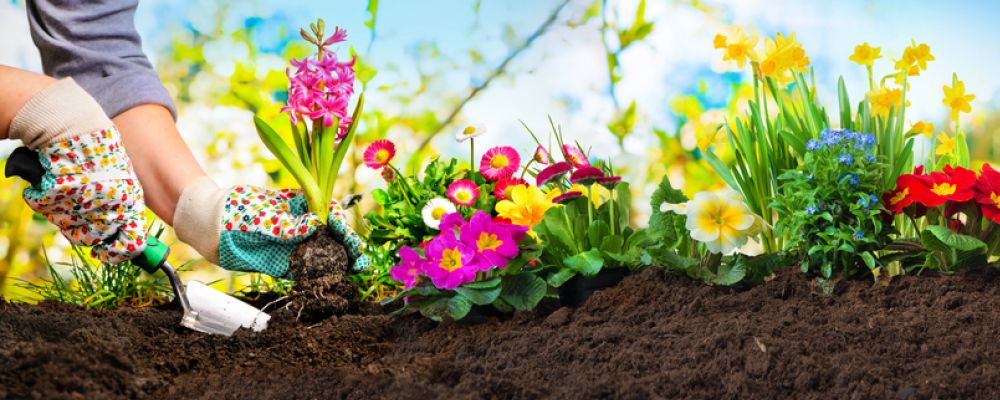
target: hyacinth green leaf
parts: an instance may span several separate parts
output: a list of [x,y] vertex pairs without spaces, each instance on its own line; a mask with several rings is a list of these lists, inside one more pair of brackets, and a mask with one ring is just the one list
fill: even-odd
[[503,288],[501,294],[501,299],[506,303],[515,309],[525,311],[533,309],[544,297],[547,292],[547,287],[546,282],[534,274],[528,273],[522,273],[503,278]]
[[[271,153],[275,155],[283,165],[299,183],[309,204],[310,210],[324,210],[326,207],[326,203],[322,201],[319,187],[313,179],[307,168],[274,130],[267,123],[257,116],[254,116],[254,123],[259,136]],[[325,219],[326,212],[322,212],[318,215]],[[313,208],[319,206],[319,208]]]
[[574,255],[565,259],[564,264],[571,269],[585,276],[594,276],[600,271],[604,264],[604,260],[599,249],[593,248],[591,250]]
[[501,287],[498,285],[491,288],[485,288],[477,289],[466,287],[457,287],[455,291],[466,298],[473,303],[477,305],[485,305],[493,303],[499,296],[501,292]]
[[453,320],[459,320],[466,316],[470,312],[473,302],[471,299],[467,298],[461,294],[457,294],[447,301],[446,310],[449,317]]

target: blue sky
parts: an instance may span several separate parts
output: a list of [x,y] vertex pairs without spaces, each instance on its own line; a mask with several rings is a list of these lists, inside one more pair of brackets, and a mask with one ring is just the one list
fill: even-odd
[[[941,89],[955,71],[977,97],[974,108],[992,107],[992,100],[1000,87],[1000,76],[994,72],[1000,60],[1000,47],[995,40],[1000,34],[995,16],[1000,15],[1000,3],[987,1],[877,1],[707,0],[719,12],[706,14],[674,1],[649,1],[647,18],[657,22],[653,35],[621,56],[625,77],[619,88],[620,98],[636,100],[643,114],[631,147],[640,150],[651,137],[652,127],[673,127],[668,105],[671,98],[695,86],[709,74],[728,70],[710,44],[713,35],[732,23],[762,34],[797,32],[816,68],[822,97],[831,99],[837,76],[844,75],[856,100],[864,90],[864,70],[846,60],[854,45],[865,41],[881,47],[886,58],[897,57],[912,38],[930,45],[937,60],[912,85],[912,118],[942,119]],[[595,25],[576,29],[555,29],[510,66],[512,78],[504,79],[467,106],[460,123],[485,123],[491,131],[519,131],[517,119],[542,127],[548,113],[566,125],[571,136],[594,141],[597,148],[613,149],[612,141],[602,128],[615,112],[605,93],[607,78]],[[473,12],[474,1],[444,0],[417,1],[383,0],[379,8],[378,39],[369,58],[376,66],[395,65],[395,70],[384,69],[373,84],[411,81],[414,73],[413,50],[420,43],[435,43],[446,56],[461,60],[469,49],[479,50],[493,66],[507,54],[502,35],[508,24],[521,37],[533,30],[559,1],[553,0],[482,0],[480,13]],[[229,27],[236,28],[250,15],[299,27],[319,16],[350,30],[352,43],[361,50],[367,46],[365,1],[260,0],[228,3]],[[153,57],[166,48],[173,30],[203,26],[204,20],[216,14],[217,3],[191,0],[142,0],[136,20],[148,52]],[[21,6],[7,2],[0,7],[0,34],[9,39],[0,51],[0,62],[37,70]],[[441,95],[460,96],[489,71],[458,63],[447,79]],[[578,16],[590,1],[573,0],[562,18]],[[611,0],[611,8],[630,13],[637,0]],[[448,151],[450,143],[443,139],[437,144]],[[883,60],[883,72],[890,64]]]

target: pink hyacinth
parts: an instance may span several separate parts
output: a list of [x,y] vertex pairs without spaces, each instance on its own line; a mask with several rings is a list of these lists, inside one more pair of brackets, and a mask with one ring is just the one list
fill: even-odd
[[[301,119],[320,120],[327,127],[331,126],[335,117],[339,119],[338,140],[344,137],[352,121],[348,111],[349,100],[354,93],[355,73],[354,69],[355,57],[346,62],[339,61],[335,52],[324,49],[317,55],[299,59],[290,60],[291,67],[286,69],[286,74],[289,80],[288,97],[286,105],[281,112],[287,112],[293,122],[297,124]],[[324,46],[346,41],[346,32],[338,27],[332,36],[324,42]]]

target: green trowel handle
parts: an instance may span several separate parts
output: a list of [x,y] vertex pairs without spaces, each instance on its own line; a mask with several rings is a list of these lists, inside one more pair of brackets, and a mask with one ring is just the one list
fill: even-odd
[[169,254],[169,247],[161,242],[156,238],[148,235],[146,248],[143,253],[135,257],[132,261],[133,264],[138,266],[147,272],[151,274],[160,268],[166,261]]

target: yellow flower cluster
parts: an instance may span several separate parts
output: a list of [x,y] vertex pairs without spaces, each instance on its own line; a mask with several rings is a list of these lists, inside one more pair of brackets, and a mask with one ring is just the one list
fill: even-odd
[[810,61],[801,45],[796,39],[794,33],[787,36],[779,33],[772,39],[768,37],[765,41],[762,56],[755,47],[758,41],[758,36],[745,34],[741,28],[734,28],[730,36],[718,34],[714,37],[713,47],[723,51],[723,61],[733,61],[741,69],[749,62],[754,65],[754,69],[764,76],[773,78],[782,84],[794,81],[794,72],[807,72]]
[[898,111],[902,103],[903,94],[901,89],[895,88],[889,88],[884,85],[882,85],[869,92],[867,96],[870,104],[872,115],[878,117],[884,117],[888,115],[892,109]]

